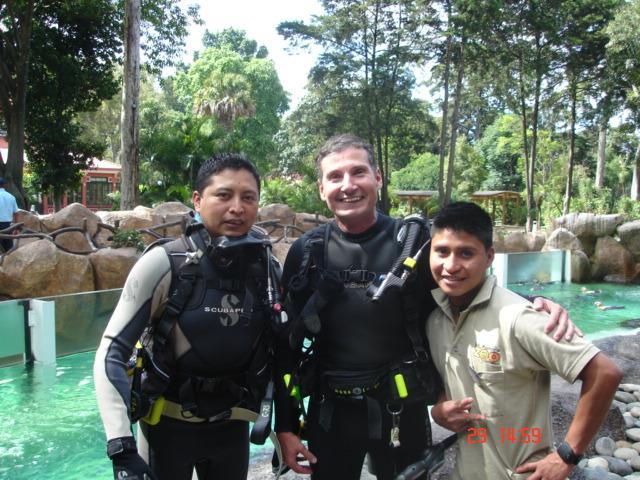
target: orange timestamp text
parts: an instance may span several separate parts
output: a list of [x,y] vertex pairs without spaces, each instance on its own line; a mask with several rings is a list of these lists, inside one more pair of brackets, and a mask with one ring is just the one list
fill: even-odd
[[[542,429],[536,427],[530,428],[526,427],[517,429],[516,428],[500,427],[500,438],[495,440],[503,444],[507,443],[516,444],[527,444],[531,443],[536,444],[541,441],[542,433]],[[467,431],[467,443],[472,444],[477,444],[486,443],[487,439],[487,428],[469,428]]]

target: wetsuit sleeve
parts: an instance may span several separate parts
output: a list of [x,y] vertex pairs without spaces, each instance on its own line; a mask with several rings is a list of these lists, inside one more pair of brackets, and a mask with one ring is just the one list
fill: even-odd
[[171,270],[169,258],[163,248],[156,247],[143,256],[134,266],[128,276],[118,303],[108,323],[97,351],[94,366],[94,375],[97,403],[103,422],[107,439],[122,437],[131,435],[131,427],[129,419],[130,397],[130,386],[127,374],[127,363],[133,352],[135,344],[152,318],[157,317],[164,306],[171,281]]
[[304,243],[302,239],[298,239],[291,247],[288,253],[284,264],[282,278],[283,296],[286,300],[287,313],[290,319],[288,327],[278,337],[276,341],[275,356],[276,360],[275,377],[276,392],[275,397],[275,423],[274,428],[276,432],[296,431],[299,412],[295,401],[289,394],[284,381],[284,375],[293,373],[299,362],[301,352],[294,351],[289,344],[289,338],[291,331],[295,327],[301,307],[306,301],[302,294],[289,291],[289,283],[292,277],[299,271],[302,260]]

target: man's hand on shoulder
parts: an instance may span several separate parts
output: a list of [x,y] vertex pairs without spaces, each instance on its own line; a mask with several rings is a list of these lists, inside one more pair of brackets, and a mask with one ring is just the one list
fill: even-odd
[[543,459],[536,462],[531,462],[520,466],[515,469],[516,473],[522,473],[533,472],[528,478],[528,480],[565,480],[573,469],[575,465],[570,465],[564,462],[556,452],[553,452]]
[[549,314],[549,319],[545,325],[544,332],[548,334],[555,329],[553,336],[554,340],[559,341],[563,338],[567,341],[571,341],[575,335],[582,337],[583,333],[569,318],[568,312],[560,305],[544,297],[536,297],[533,302],[533,309],[537,311],[543,311]]
[[311,474],[312,470],[310,466],[300,464],[299,461],[303,461],[305,460],[312,464],[316,463],[317,459],[304,445],[298,436],[292,432],[280,432],[276,434],[282,450],[283,459],[287,466],[297,473],[302,474]]

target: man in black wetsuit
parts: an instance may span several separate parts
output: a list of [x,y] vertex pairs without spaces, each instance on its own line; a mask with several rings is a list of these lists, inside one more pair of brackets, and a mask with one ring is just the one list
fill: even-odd
[[[272,315],[264,300],[266,293],[266,263],[273,261],[259,241],[250,241],[257,233],[251,228],[257,217],[260,181],[255,167],[241,155],[223,154],[207,160],[198,173],[192,202],[203,223],[189,227],[185,236],[151,250],[141,257],[128,276],[122,295],[106,329],[96,356],[94,371],[97,399],[108,441],[108,454],[114,465],[114,478],[140,479],[191,480],[194,467],[200,480],[245,480],[247,475],[249,452],[248,423],[238,420],[228,420],[232,407],[257,407],[271,374],[269,355]],[[137,447],[132,435],[131,423],[136,420],[136,408],[127,374],[129,360],[140,336],[153,338],[152,356],[143,359],[148,363],[140,393],[143,397],[161,378],[152,367],[165,371],[170,378],[155,395],[162,394],[155,419],[140,420]],[[183,306],[167,325],[163,319],[184,284],[176,283],[187,276],[185,264],[192,263],[187,286],[193,289]],[[158,337],[163,329],[169,332],[163,337]],[[164,349],[156,346],[167,341]]]
[[[315,372],[310,387],[309,411],[305,428],[309,449],[304,446],[297,435],[298,413],[285,380],[277,382],[276,413],[276,428],[286,464],[297,473],[311,473],[314,480],[358,480],[360,476],[365,455],[369,453],[378,479],[391,479],[406,466],[415,461],[431,440],[424,388],[409,388],[408,396],[399,400],[390,377],[398,370],[407,380],[413,371],[402,369],[405,364],[418,365],[415,342],[407,330],[407,310],[399,293],[393,291],[376,304],[365,293],[372,279],[388,272],[400,253],[397,235],[400,222],[376,211],[377,194],[382,182],[380,173],[375,164],[371,145],[352,135],[339,135],[327,140],[316,157],[320,195],[336,217],[332,222],[304,235],[293,244],[285,262],[282,281],[283,288],[288,291],[294,334],[303,317],[320,319],[314,335],[304,334],[314,339]],[[424,332],[424,322],[435,306],[429,290],[436,287],[429,273],[426,254],[418,264],[413,293],[421,324],[419,330]],[[277,381],[288,375],[293,379],[301,357],[302,342],[298,338],[279,348]],[[541,299],[538,306],[555,312],[549,328],[561,322],[554,336],[573,335],[573,326],[562,309]],[[433,365],[423,361],[417,376],[430,384],[425,389],[437,390],[439,378],[433,376]],[[313,242],[322,244],[321,265],[310,265]],[[340,288],[318,285],[333,274],[340,279]],[[310,466],[298,463],[299,455],[309,462]],[[425,227],[424,238],[429,238]]]

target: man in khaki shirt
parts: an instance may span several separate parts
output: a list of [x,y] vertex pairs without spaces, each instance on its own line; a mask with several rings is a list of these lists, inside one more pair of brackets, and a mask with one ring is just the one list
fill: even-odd
[[[433,221],[430,268],[439,288],[432,292],[439,307],[428,317],[427,330],[432,356],[446,386],[445,394],[433,408],[432,415],[437,423],[459,433],[459,454],[452,479],[564,479],[574,467],[603,420],[622,375],[619,369],[593,345],[578,337],[568,341],[556,342],[543,331],[547,315],[534,311],[525,299],[496,285],[493,277],[487,278],[486,272],[494,257],[491,219],[484,210],[472,203],[458,202],[445,207]],[[575,415],[563,443],[554,452],[550,415],[550,372],[557,373],[571,383],[580,378],[583,384]]]

